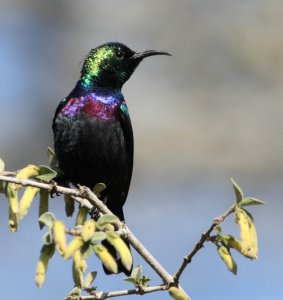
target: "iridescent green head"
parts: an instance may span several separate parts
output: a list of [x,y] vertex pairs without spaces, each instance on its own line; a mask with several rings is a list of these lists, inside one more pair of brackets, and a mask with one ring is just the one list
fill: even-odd
[[106,43],[96,48],[92,49],[85,60],[81,73],[81,79],[82,83],[86,88],[90,88],[95,85],[117,88],[121,88],[123,84],[127,81],[141,61],[146,57],[154,55],[171,55],[166,52],[162,51],[150,50],[142,52],[135,52],[126,46],[120,43]]

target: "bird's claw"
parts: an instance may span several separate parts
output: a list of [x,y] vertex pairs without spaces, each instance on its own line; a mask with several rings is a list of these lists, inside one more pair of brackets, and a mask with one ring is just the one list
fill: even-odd
[[100,214],[99,210],[95,207],[94,207],[90,210],[89,211],[89,215],[90,215],[92,219],[97,220],[99,218]]
[[58,186],[57,182],[53,180],[50,180],[49,185],[50,183],[51,188],[49,192],[52,199],[53,197],[54,199],[54,194],[57,196],[59,196],[59,194],[57,190],[57,186]]

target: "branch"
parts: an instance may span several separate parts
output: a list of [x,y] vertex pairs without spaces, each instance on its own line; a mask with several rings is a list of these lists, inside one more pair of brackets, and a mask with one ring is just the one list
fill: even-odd
[[[118,220],[114,225],[124,239],[128,241],[160,277],[163,281],[163,285],[152,287],[146,287],[129,290],[110,292],[105,292],[89,290],[92,294],[88,296],[74,296],[73,299],[80,300],[95,300],[93,299],[103,300],[107,298],[128,295],[149,293],[163,290],[167,290],[172,286],[179,286],[179,280],[184,270],[198,251],[203,248],[204,243],[209,240],[210,235],[214,228],[225,220],[227,216],[234,212],[235,208],[235,203],[231,208],[217,218],[215,218],[208,230],[203,234],[190,253],[185,256],[180,266],[174,276],[170,275],[163,267],[142,244],[126,225],[126,224]],[[27,179],[19,179],[14,177],[6,176],[4,175],[14,175],[11,171],[2,175],[0,175],[0,181],[8,182],[18,184],[22,186],[31,186],[46,190],[50,192],[56,192],[67,195],[72,196],[72,198],[82,206],[86,207],[90,210],[94,207],[98,208],[99,211],[104,214],[113,214],[102,201],[98,199],[94,193],[89,188],[81,187],[77,190],[60,186],[49,184]],[[76,235],[77,232],[70,230],[66,230],[66,233]]]
[[227,216],[234,212],[235,208],[235,204],[234,204],[224,213],[218,217],[214,219],[211,225],[208,230],[204,233],[202,235],[200,239],[196,244],[191,252],[184,257],[182,262],[179,268],[173,277],[173,282],[177,284],[179,283],[179,281],[180,277],[185,269],[190,262],[191,264],[192,259],[197,252],[202,248],[203,248],[204,243],[208,241],[210,237],[210,235],[214,228],[220,224],[225,220]]
[[[103,202],[96,197],[94,193],[93,194],[89,188],[82,187],[78,190],[68,188],[51,184],[43,183],[32,180],[26,179],[21,179],[0,175],[0,181],[15,183],[24,186],[31,186],[35,187],[68,195],[73,196],[75,201],[86,207],[90,210],[95,206],[104,214],[112,214],[112,213]],[[116,228],[121,231],[121,235],[129,242],[144,259],[154,270],[162,279],[165,284],[169,285],[173,283],[173,278],[143,245],[124,223],[120,221],[115,223]]]
[[125,290],[109,292],[104,292],[93,290],[95,291],[89,291],[91,295],[87,296],[75,296],[71,299],[76,300],[103,300],[107,298],[124,296],[131,295],[141,295],[154,292],[167,290],[167,286],[165,285],[161,285],[157,286],[147,287],[138,288],[130,290]]

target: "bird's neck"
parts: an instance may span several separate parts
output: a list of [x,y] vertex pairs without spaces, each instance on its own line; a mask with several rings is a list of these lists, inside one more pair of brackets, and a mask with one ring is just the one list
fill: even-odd
[[121,91],[121,86],[118,82],[117,78],[112,74],[107,72],[102,72],[98,75],[86,74],[82,74],[80,79],[78,83],[79,83],[82,88],[88,91],[96,90],[96,89],[100,88],[118,91]]

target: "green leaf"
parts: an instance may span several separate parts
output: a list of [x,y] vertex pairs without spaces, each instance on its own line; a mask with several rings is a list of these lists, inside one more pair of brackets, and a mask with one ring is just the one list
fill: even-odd
[[104,226],[107,224],[111,223],[112,224],[120,220],[119,219],[117,216],[109,214],[107,214],[102,216],[98,219],[97,224],[99,227]]
[[92,252],[92,248],[90,244],[89,243],[85,243],[80,249],[81,255],[83,260],[85,260],[89,257]]
[[239,204],[243,198],[244,197],[243,192],[241,188],[233,178],[231,178],[231,180],[234,190],[236,197],[237,203]]
[[91,244],[95,244],[99,241],[101,241],[105,239],[106,239],[106,233],[104,232],[94,232],[94,233],[90,242]]
[[46,232],[43,236],[42,238],[43,242],[44,245],[48,245],[53,244],[53,238],[51,236],[50,232]]
[[75,206],[73,198],[69,195],[64,195],[65,208],[65,212],[67,217],[72,217],[73,214],[75,209]]
[[261,200],[254,198],[250,197],[246,197],[244,198],[240,201],[240,205],[242,206],[257,205],[262,205],[266,203]]
[[5,165],[4,161],[0,158],[0,174],[4,172],[5,166]]
[[219,225],[215,227],[214,230],[216,231],[217,235],[221,235],[221,226]]
[[54,214],[50,212],[47,212],[43,214],[39,217],[39,222],[42,224],[46,225],[47,227],[52,228],[53,226],[53,224],[56,219],[55,214]]
[[141,285],[145,287],[146,287],[150,284],[147,283],[150,281],[150,278],[144,275],[143,277],[142,275],[142,278],[140,280]]
[[102,194],[100,193],[106,189],[106,185],[103,183],[98,183],[94,186],[93,191],[94,193],[99,199],[101,195]]
[[90,288],[97,275],[97,272],[91,272],[87,274],[84,280],[83,286],[85,287],[83,288]]
[[50,147],[47,148],[47,152],[50,168],[56,171],[58,170],[58,164],[56,156],[54,150]]
[[64,299],[65,300],[69,300],[73,299],[74,296],[80,296],[81,294],[81,289],[77,287],[73,288],[70,292]]
[[135,278],[131,277],[127,277],[123,278],[123,280],[134,284],[136,287],[136,282]]
[[8,183],[6,182],[2,182],[4,181],[0,182],[0,193],[6,194],[7,188]]
[[230,252],[229,248],[228,248],[224,246],[221,246],[217,248],[217,251],[220,257],[223,261],[230,272],[231,271],[235,276],[237,273],[237,266]]
[[58,173],[47,166],[41,165],[39,167],[39,176],[38,174],[35,178],[39,179],[40,180],[48,182],[54,178],[57,174]]
[[133,269],[131,273],[131,277],[135,278],[136,282],[140,279],[142,271],[142,267],[140,264],[139,266]]

